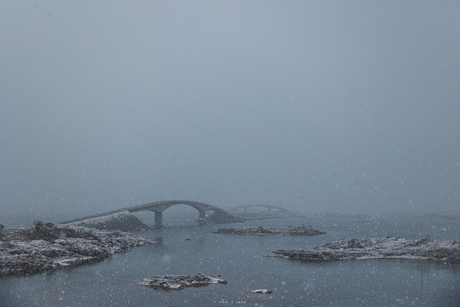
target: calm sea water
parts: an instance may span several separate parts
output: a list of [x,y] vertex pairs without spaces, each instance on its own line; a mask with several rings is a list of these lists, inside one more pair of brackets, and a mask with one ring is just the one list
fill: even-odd
[[[407,261],[395,260],[347,261],[328,263],[303,263],[276,258],[262,257],[278,249],[310,248],[343,238],[353,238],[385,236],[398,236],[411,239],[419,238],[421,233],[435,239],[459,240],[460,221],[454,220],[407,218],[401,217],[358,220],[354,218],[328,218],[311,216],[307,218],[260,220],[237,224],[197,226],[187,222],[174,224],[161,229],[137,233],[157,240],[158,244],[135,248],[97,264],[26,277],[0,279],[0,306],[7,306],[460,306],[460,266],[439,264],[423,261]],[[220,284],[169,292],[156,290],[138,285],[139,280],[156,275],[192,273],[219,275],[228,281],[227,285]],[[218,228],[231,227],[303,225],[328,232],[324,235],[311,237],[273,237],[220,235],[211,233]],[[260,288],[274,290],[272,295],[251,294],[247,291]]]

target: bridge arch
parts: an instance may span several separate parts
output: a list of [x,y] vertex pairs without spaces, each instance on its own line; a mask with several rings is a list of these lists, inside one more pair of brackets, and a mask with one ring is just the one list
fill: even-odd
[[[221,209],[215,206],[200,202],[195,201],[183,200],[170,200],[166,201],[159,201],[131,207],[120,209],[121,210],[125,209],[125,211],[133,212],[146,211],[150,211],[155,213],[155,227],[163,227],[163,212],[167,209],[174,206],[179,205],[187,205],[192,207],[196,209],[199,213],[199,217],[198,221],[202,223],[212,222],[213,223],[221,223],[238,222],[241,220]],[[208,217],[205,214],[209,211],[213,211],[212,215]]]

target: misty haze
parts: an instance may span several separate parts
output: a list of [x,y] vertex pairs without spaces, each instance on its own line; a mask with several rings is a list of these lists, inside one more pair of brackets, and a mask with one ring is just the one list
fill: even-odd
[[[460,216],[460,2],[453,0],[431,1],[308,1],[103,1],[7,0],[0,2],[0,226],[0,257],[13,237],[12,228],[29,227],[34,241],[42,240],[37,233],[46,229],[63,240],[61,224],[96,216],[107,224],[106,212],[140,223],[131,233],[151,239],[132,246],[126,234],[128,250],[99,263],[23,277],[3,277],[0,273],[0,306],[177,306],[181,305],[338,306],[364,306],[392,304],[399,306],[456,306],[460,296],[459,265],[394,260],[311,264],[267,257],[272,251],[311,248],[345,238],[399,237],[412,240],[459,240]],[[228,283],[168,293],[136,285],[137,281],[156,275],[200,273],[223,277]],[[313,229],[326,233],[315,236],[244,236],[213,233],[219,229],[231,227],[276,231]],[[251,289],[266,288],[272,294],[245,293]],[[71,290],[65,283],[77,284]]]

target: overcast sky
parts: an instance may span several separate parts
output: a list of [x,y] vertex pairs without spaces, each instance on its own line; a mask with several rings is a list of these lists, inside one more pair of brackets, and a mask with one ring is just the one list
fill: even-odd
[[221,207],[258,203],[276,205],[304,211],[373,212],[400,210],[421,212],[460,209],[460,1],[450,1],[266,1],[24,1],[6,0],[0,2],[0,189],[2,210],[83,210],[97,212],[159,200],[182,199],[201,201]]

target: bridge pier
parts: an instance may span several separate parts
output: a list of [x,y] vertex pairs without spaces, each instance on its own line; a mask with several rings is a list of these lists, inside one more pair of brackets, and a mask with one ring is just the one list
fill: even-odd
[[207,224],[206,217],[206,212],[203,210],[197,209],[199,212],[199,217],[197,221],[199,225],[202,225]]
[[158,227],[163,227],[163,218],[162,216],[163,212],[158,211],[154,211],[155,215],[155,220],[154,227],[160,228]]

